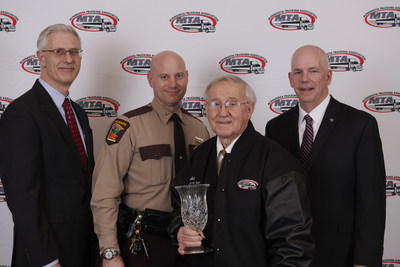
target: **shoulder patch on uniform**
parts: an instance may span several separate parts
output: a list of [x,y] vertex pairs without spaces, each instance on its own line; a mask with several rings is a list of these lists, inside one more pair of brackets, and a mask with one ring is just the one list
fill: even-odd
[[118,143],[130,125],[130,123],[124,120],[120,119],[116,119],[112,124],[108,132],[106,139],[106,143],[109,145],[115,144]]
[[124,114],[123,115],[129,118],[140,115],[147,113],[153,110],[154,109],[150,106],[145,106],[138,108],[134,110],[129,111]]

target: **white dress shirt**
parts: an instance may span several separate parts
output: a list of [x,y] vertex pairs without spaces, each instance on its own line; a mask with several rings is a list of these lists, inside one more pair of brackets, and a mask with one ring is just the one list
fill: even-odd
[[312,119],[313,120],[312,124],[313,128],[313,140],[315,139],[325,113],[330,100],[331,96],[328,94],[326,98],[315,108],[309,113],[305,112],[299,105],[299,116],[298,120],[299,140],[300,147],[301,145],[306,125],[306,121],[304,120],[304,116],[308,114]]

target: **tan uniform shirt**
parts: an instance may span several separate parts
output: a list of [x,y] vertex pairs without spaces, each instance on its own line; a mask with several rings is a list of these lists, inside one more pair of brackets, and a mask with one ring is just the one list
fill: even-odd
[[[120,116],[112,123],[104,144],[96,161],[93,177],[93,190],[91,203],[94,219],[94,227],[100,243],[100,252],[107,248],[115,249],[119,251],[116,226],[118,211],[118,204],[117,199],[122,193],[126,194],[123,201],[128,207],[143,211],[147,208],[170,212],[172,211],[170,191],[170,187],[174,174],[174,122],[169,118],[173,115],[155,99],[149,104]],[[179,110],[177,113],[180,118],[185,137],[185,144],[188,158],[195,147],[210,137],[204,123],[190,115]]]

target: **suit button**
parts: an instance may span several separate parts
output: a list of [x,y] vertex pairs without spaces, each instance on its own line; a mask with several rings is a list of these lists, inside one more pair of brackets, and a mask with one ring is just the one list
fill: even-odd
[[216,251],[218,252],[222,252],[222,249],[221,248],[217,248]]
[[221,222],[221,219],[219,218],[216,220],[219,222]]
[[221,192],[225,192],[225,189],[223,188],[220,189]]

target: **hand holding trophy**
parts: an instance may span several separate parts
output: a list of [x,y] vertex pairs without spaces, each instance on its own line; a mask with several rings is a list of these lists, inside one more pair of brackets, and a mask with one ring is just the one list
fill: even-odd
[[[208,212],[207,205],[206,194],[209,184],[195,184],[191,185],[184,185],[175,187],[178,192],[180,196],[181,202],[181,214],[183,223],[185,227],[194,231],[201,232],[205,227],[207,223],[208,217]],[[185,248],[185,254],[192,254],[207,253],[213,250],[210,248],[205,248],[202,246],[197,247]]]

